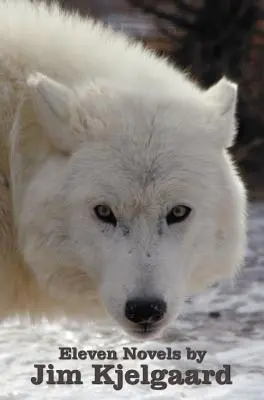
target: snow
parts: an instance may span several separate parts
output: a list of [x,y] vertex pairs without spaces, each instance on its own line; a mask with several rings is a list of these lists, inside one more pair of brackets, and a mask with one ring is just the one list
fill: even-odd
[[[234,284],[222,284],[196,296],[187,302],[183,315],[156,341],[133,341],[108,321],[106,325],[85,324],[81,325],[63,320],[51,325],[46,322],[33,326],[26,321],[11,320],[0,323],[0,400],[37,400],[54,399],[99,400],[126,399],[147,400],[151,399],[176,400],[259,400],[264,399],[264,203],[256,203],[249,209],[249,242],[245,268]],[[149,369],[179,369],[183,371],[189,368],[210,369],[217,370],[230,363],[232,384],[228,385],[220,385],[215,382],[211,385],[187,385],[169,385],[165,390],[153,390],[147,385],[133,385],[124,384],[123,390],[115,391],[111,385],[92,385],[93,363],[122,363],[125,369],[131,368],[140,370],[140,364],[148,364]],[[60,346],[76,347],[80,350],[97,349],[115,349],[121,356],[123,346],[131,347],[135,346],[140,350],[164,350],[168,347],[182,352],[182,360],[136,360],[120,361],[58,360]],[[32,384],[30,378],[36,375],[34,365],[40,363],[53,364],[55,369],[79,369],[82,373],[83,385],[50,385],[44,384],[37,386]],[[204,360],[201,364],[186,359],[186,346],[196,350],[207,350]],[[209,312],[220,311],[220,317],[211,318]]]

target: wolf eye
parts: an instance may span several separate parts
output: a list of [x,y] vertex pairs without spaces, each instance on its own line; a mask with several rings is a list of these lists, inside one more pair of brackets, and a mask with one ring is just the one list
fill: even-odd
[[105,205],[101,204],[103,205],[97,205],[94,209],[95,214],[98,219],[105,223],[112,224],[110,225],[116,226],[117,222],[114,214],[109,206]]
[[178,205],[174,207],[173,207],[169,213],[167,215],[166,220],[168,225],[174,224],[175,223],[179,223],[186,219],[189,215],[191,212],[191,208],[187,207],[189,206],[182,205]]

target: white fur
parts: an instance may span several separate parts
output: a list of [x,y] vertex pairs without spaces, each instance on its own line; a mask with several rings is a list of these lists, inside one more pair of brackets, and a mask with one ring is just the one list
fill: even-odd
[[[177,314],[185,297],[220,279],[233,278],[244,257],[246,204],[244,187],[226,150],[231,144],[236,131],[235,112],[237,86],[224,79],[207,91],[202,90],[184,74],[137,43],[130,43],[123,35],[115,33],[90,20],[63,13],[58,7],[31,4],[26,0],[0,0],[0,173],[2,177],[0,184],[0,312],[2,316],[25,312],[38,316],[44,314],[50,316],[64,313],[80,317],[96,315],[104,308],[130,333],[134,329],[124,318],[124,305],[132,296],[156,296],[165,298],[168,308],[163,327]],[[190,217],[182,223],[167,226],[166,215],[176,204],[185,204],[193,208]],[[119,221],[116,228],[98,221],[93,212],[94,205],[109,204]]]

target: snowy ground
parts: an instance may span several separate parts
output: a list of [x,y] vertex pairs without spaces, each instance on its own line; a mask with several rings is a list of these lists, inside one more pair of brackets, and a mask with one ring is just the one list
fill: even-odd
[[[233,287],[227,286],[216,287],[194,298],[186,307],[184,315],[166,332],[160,340],[145,343],[131,342],[115,326],[81,326],[64,322],[51,325],[44,323],[40,326],[33,327],[24,322],[11,321],[0,324],[0,400],[14,399],[25,400],[63,399],[70,400],[129,399],[144,400],[153,399],[174,400],[259,400],[264,399],[264,203],[252,206],[250,212],[249,237],[249,246],[247,258],[247,266]],[[208,350],[203,363],[199,366],[193,361],[187,361],[184,355],[181,361],[123,361],[124,368],[136,368],[143,363],[148,364],[150,369],[178,369],[185,370],[189,368],[212,369],[217,370],[224,364],[230,364],[233,384],[221,386],[217,384],[196,386],[169,386],[163,390],[151,390],[148,385],[125,386],[121,391],[117,392],[110,386],[91,385],[92,361],[58,361],[58,346],[75,346],[79,349],[116,349],[121,353],[123,346],[134,346],[144,350],[164,349],[170,347],[185,354],[187,346],[197,350]],[[78,368],[82,373],[83,385],[44,385],[36,386],[31,383],[30,378],[35,375],[34,363],[53,363],[56,368]],[[221,314],[218,318],[211,318],[208,313],[219,310]]]

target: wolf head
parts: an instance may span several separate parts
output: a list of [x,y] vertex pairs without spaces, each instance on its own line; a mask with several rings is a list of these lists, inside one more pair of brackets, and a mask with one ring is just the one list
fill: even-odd
[[83,313],[89,315],[93,296],[99,298],[110,315],[130,334],[145,336],[157,333],[177,315],[186,296],[204,288],[213,282],[234,276],[242,261],[245,242],[245,198],[244,189],[226,150],[232,143],[236,130],[235,116],[236,86],[224,79],[205,92],[195,87],[185,93],[157,93],[120,86],[101,81],[72,89],[39,74],[31,76],[28,82],[37,117],[50,148],[24,186],[17,216],[19,243],[23,257],[41,285],[55,297],[66,302],[75,302]]

